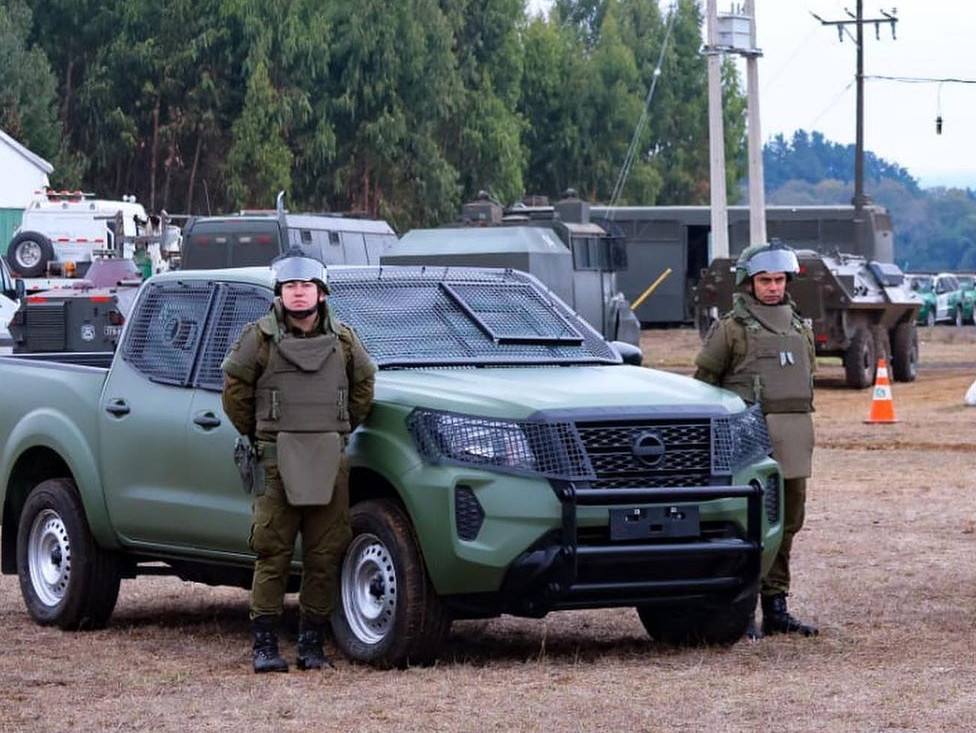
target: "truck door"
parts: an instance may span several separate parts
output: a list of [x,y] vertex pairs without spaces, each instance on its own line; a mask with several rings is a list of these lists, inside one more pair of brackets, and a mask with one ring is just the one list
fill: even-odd
[[[172,548],[175,553],[187,547],[237,555],[246,552],[251,500],[243,491],[231,454],[236,433],[221,410],[218,378],[220,362],[245,320],[234,330],[209,314],[219,312],[227,298],[228,285],[193,280],[153,282],[144,287],[126,330],[101,399],[99,418],[101,426],[101,461],[107,509],[119,534],[130,544]],[[270,292],[261,291],[263,298],[252,299],[264,312],[270,299]],[[253,321],[254,306],[240,308],[239,318]],[[199,387],[205,369],[207,389]]]

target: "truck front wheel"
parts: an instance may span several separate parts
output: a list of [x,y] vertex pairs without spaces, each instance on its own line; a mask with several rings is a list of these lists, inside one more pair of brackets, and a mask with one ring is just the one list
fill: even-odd
[[17,567],[22,595],[30,616],[40,625],[54,625],[67,630],[103,627],[114,609],[119,591],[120,574],[116,555],[98,548],[90,532],[76,486],[70,478],[48,479],[37,485],[29,494],[20,517],[17,540]]
[[8,246],[7,259],[10,267],[22,277],[38,277],[45,273],[48,263],[54,259],[54,253],[52,245],[48,237],[36,232],[22,232],[13,238]]
[[715,600],[671,605],[650,605],[637,607],[639,617],[645,629],[652,638],[662,643],[673,646],[731,645],[743,637],[753,616],[758,594],[754,592],[736,600],[728,601]]
[[332,626],[336,642],[342,652],[354,660],[385,668],[431,663],[435,660],[449,632],[451,619],[441,604],[429,580],[409,521],[397,505],[387,500],[371,500],[355,505],[351,511],[353,538],[345,554],[341,570],[339,603],[333,615]]

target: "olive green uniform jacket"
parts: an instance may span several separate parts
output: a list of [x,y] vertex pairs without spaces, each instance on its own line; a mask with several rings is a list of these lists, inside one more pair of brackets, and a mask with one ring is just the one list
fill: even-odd
[[764,306],[749,294],[735,293],[732,309],[711,328],[695,361],[697,379],[734,390],[749,404],[760,403],[766,418],[773,446],[773,456],[781,465],[785,479],[810,476],[814,438],[812,415],[813,405],[813,376],[816,366],[813,332],[809,325],[801,319],[791,300],[780,306]]

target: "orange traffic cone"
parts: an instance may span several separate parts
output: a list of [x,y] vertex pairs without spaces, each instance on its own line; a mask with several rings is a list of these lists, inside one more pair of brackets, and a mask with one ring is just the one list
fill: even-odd
[[885,360],[882,356],[878,361],[873,397],[869,416],[864,423],[896,423],[890,384]]

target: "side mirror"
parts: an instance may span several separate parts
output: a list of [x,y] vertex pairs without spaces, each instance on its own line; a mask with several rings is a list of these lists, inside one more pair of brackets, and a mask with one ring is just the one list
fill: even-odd
[[23,278],[15,278],[15,289],[16,299],[21,302],[24,300],[26,293],[26,286]]
[[612,341],[611,344],[619,354],[625,364],[637,366],[641,366],[643,361],[643,355],[640,349],[632,344],[620,341]]

